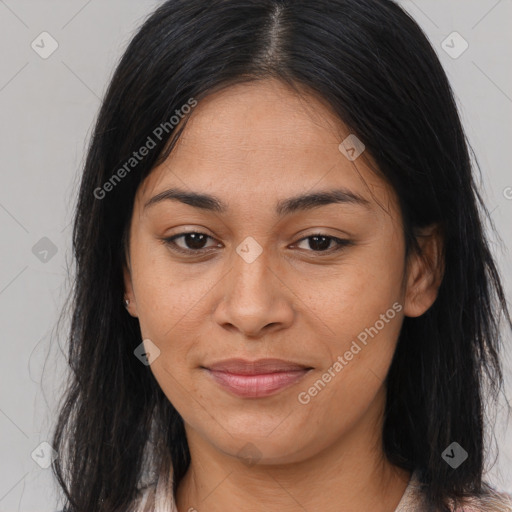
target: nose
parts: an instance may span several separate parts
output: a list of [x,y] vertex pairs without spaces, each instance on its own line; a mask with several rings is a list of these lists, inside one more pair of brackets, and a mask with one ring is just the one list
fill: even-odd
[[253,261],[249,262],[236,255],[231,269],[219,284],[219,292],[222,296],[217,303],[214,313],[214,318],[217,323],[224,328],[233,331],[238,331],[247,337],[259,337],[264,336],[271,332],[288,327],[292,324],[295,312],[293,306],[294,295],[291,284],[286,282],[283,272],[279,272],[279,266],[271,263],[266,256],[265,251]]

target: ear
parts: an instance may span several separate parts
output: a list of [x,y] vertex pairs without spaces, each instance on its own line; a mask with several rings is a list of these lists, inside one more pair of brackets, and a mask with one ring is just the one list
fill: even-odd
[[408,259],[405,297],[404,304],[404,316],[415,317],[420,316],[430,308],[437,298],[438,290],[444,276],[444,254],[443,250],[444,240],[441,227],[437,224],[418,230],[416,238],[419,247],[417,251],[412,251]]
[[128,299],[129,303],[126,308],[129,314],[133,317],[138,317],[136,303],[133,288],[130,269],[125,265],[123,265],[124,285],[124,299]]

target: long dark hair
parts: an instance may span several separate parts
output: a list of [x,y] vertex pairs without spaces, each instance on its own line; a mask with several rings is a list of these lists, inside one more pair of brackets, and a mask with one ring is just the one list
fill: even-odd
[[[483,228],[483,217],[491,218],[477,190],[470,159],[470,150],[447,77],[430,43],[415,21],[391,0],[168,0],[149,16],[131,41],[115,71],[101,107],[87,153],[74,221],[73,254],[76,264],[68,358],[71,371],[52,442],[59,455],[52,467],[66,498],[65,510],[77,512],[127,510],[141,484],[172,463],[175,491],[191,460],[182,419],[160,388],[151,371],[134,356],[134,349],[142,342],[138,320],[129,316],[123,305],[123,272],[127,234],[138,184],[171,152],[189,116],[183,108],[215,91],[240,82],[274,78],[321,98],[363,143],[377,165],[377,170],[397,192],[403,220],[407,252],[419,250],[415,237],[418,228],[438,223],[443,229],[445,269],[437,300],[422,317],[405,318],[387,380],[387,397],[383,435],[385,454],[392,463],[410,471],[417,469],[431,505],[446,511],[449,500],[471,493],[482,493],[485,450],[484,404],[497,398],[503,382],[499,357],[501,317],[512,327],[500,278]],[[454,440],[469,453],[469,458],[455,471],[440,456]],[[151,135],[153,149],[135,165],[125,165]],[[176,131],[173,116],[185,119]]]

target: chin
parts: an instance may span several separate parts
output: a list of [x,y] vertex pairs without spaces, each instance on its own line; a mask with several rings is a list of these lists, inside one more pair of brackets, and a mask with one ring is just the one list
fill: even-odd
[[221,439],[211,439],[210,443],[220,451],[230,456],[237,458],[244,464],[248,466],[261,465],[269,465],[290,464],[299,462],[309,456],[306,446],[299,442],[298,435],[293,436],[289,434],[283,435],[268,435],[268,431],[264,434],[253,432],[230,432],[231,436],[228,434]]

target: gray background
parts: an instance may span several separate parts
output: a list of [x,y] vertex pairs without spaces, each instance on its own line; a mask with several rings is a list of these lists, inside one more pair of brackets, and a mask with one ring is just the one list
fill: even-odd
[[[0,360],[0,512],[56,510],[56,487],[49,469],[41,467],[51,454],[49,447],[40,444],[49,439],[65,374],[65,335],[68,323],[56,330],[56,321],[69,287],[67,269],[71,262],[71,219],[86,146],[101,98],[118,59],[140,21],[161,2],[144,0],[0,0],[0,26],[1,60],[0,71],[1,147],[0,202],[1,256],[0,275],[0,329],[4,353]],[[512,82],[511,71],[512,35],[506,20],[512,19],[512,0],[458,0],[446,1],[406,0],[400,3],[422,26],[435,48],[452,83],[467,132],[482,169],[481,190],[503,243],[493,238],[493,248],[503,275],[508,298],[511,292],[512,263],[504,248],[512,246],[512,177],[508,154],[511,132]],[[487,476],[489,481],[503,490],[512,492],[512,425],[500,412],[495,444],[491,443],[489,461],[497,460]],[[50,49],[50,40],[39,37],[45,30],[58,42],[58,49],[45,60],[30,45],[39,44],[38,52]],[[508,349],[505,365],[507,397],[512,397],[512,350]],[[449,55],[442,46],[443,40],[449,51],[459,53],[463,43],[453,32],[458,32],[470,46],[457,59]],[[506,347],[512,346],[510,334],[505,334]]]

